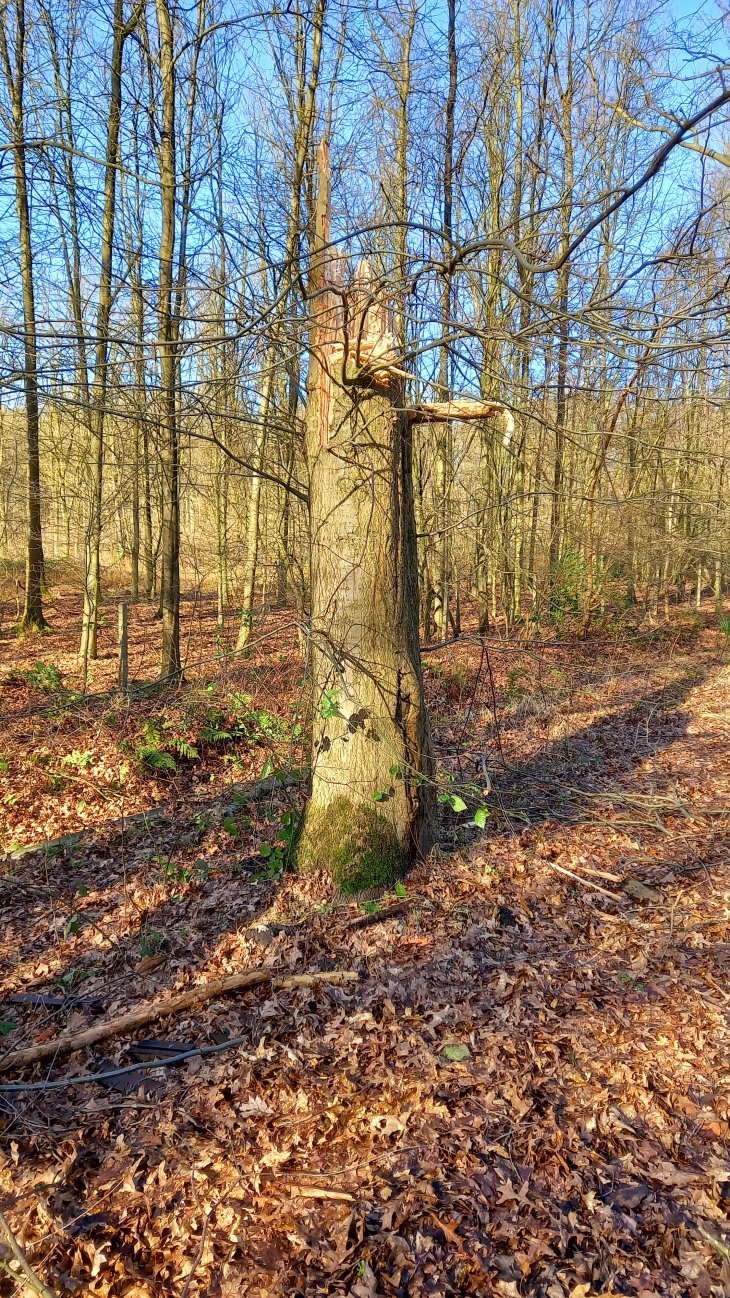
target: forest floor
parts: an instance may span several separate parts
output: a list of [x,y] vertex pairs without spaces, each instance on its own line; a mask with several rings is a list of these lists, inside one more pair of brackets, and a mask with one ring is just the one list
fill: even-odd
[[[485,832],[445,811],[440,848],[391,896],[362,904],[332,895],[325,879],[281,873],[282,838],[302,797],[300,785],[261,776],[296,767],[302,667],[290,614],[273,614],[245,660],[225,657],[210,599],[186,601],[183,638],[188,666],[186,686],[115,696],[115,607],[111,603],[87,697],[81,696],[75,655],[79,602],[68,593],[49,608],[54,634],[17,641],[6,628],[0,637],[0,782],[2,945],[0,1076],[0,1205],[31,1265],[55,1293],[175,1298],[348,1294],[355,1298],[464,1294],[580,1298],[619,1295],[719,1298],[730,1293],[729,1023],[730,669],[726,642],[709,614],[684,613],[643,635],[617,632],[557,643],[463,643],[427,653],[425,671],[439,762],[456,780],[491,788]],[[145,1034],[186,1048],[223,1047],[164,1068],[35,1092],[1,1087],[72,1078],[131,1065],[137,1033],[30,1068],[12,1066],[9,1054],[200,983],[264,965],[277,972],[354,971],[354,984],[260,988],[220,997],[152,1026]],[[130,613],[130,678],[151,681],[159,651],[159,624],[142,604]],[[57,996],[58,1006],[9,1001],[31,992]]]

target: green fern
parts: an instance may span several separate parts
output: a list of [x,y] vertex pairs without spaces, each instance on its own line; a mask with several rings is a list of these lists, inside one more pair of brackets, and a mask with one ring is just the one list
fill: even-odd
[[170,725],[162,718],[146,718],[142,724],[142,739],[135,745],[135,758],[142,764],[156,771],[172,773],[178,769],[173,753],[183,760],[195,760],[198,756],[198,749],[183,735],[170,733]]
[[154,770],[164,772],[176,772],[177,765],[172,755],[152,745],[140,744],[136,746],[135,754],[139,762]]
[[227,721],[224,713],[217,709],[210,709],[206,714],[205,722],[199,736],[200,742],[208,744],[221,744],[229,742],[236,738],[236,732],[228,728]]

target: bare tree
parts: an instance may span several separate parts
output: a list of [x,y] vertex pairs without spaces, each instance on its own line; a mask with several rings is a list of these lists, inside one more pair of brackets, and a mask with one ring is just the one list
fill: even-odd
[[25,0],[4,4],[0,13],[0,57],[9,103],[2,109],[13,153],[15,204],[18,223],[23,310],[23,335],[27,462],[27,520],[25,606],[20,626],[22,630],[43,630],[46,625],[42,601],[44,561],[41,515],[41,491],[39,437],[38,361],[34,267],[28,180],[28,143],[26,133],[26,87],[28,34]]

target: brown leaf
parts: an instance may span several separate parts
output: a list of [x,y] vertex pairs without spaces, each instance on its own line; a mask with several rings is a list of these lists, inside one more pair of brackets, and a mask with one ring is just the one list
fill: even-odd
[[165,955],[161,953],[144,956],[135,967],[135,973],[150,973],[164,965],[166,961]]

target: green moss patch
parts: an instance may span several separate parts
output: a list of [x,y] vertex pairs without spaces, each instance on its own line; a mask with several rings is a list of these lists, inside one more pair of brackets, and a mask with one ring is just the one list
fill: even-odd
[[351,894],[375,889],[393,882],[405,873],[407,863],[403,848],[390,821],[373,807],[354,803],[344,796],[339,796],[324,808],[308,807],[305,811],[303,826],[296,848],[296,868],[303,872],[324,869],[342,891]]

